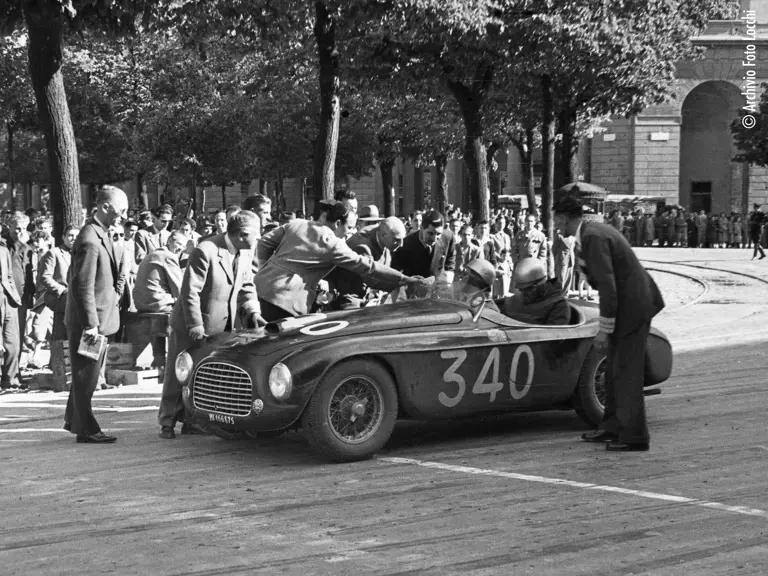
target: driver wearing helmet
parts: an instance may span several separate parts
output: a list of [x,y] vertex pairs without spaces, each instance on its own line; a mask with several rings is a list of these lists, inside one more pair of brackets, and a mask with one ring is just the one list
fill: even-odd
[[496,271],[494,266],[488,261],[482,258],[478,258],[470,261],[464,267],[464,278],[460,286],[460,292],[458,299],[469,304],[480,295],[486,302],[486,308],[499,312],[498,307],[491,298],[491,293],[496,277]]
[[547,279],[547,272],[545,263],[535,258],[526,258],[518,262],[513,272],[514,283],[517,293],[513,296],[504,299],[502,313],[513,319],[527,323],[543,325],[565,325],[569,323],[570,317],[570,309],[568,303],[557,284]]

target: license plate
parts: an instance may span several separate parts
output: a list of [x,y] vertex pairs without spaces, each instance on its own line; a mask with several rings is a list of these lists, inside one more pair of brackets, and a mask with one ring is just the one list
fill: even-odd
[[233,417],[219,414],[209,414],[209,422],[216,422],[226,424],[234,425],[235,421]]

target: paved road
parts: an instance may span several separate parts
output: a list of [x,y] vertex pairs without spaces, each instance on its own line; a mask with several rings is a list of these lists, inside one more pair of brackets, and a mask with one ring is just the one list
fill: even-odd
[[385,451],[375,460],[345,466],[318,463],[295,432],[271,441],[227,442],[213,437],[185,437],[169,443],[156,437],[155,411],[160,387],[126,388],[96,393],[102,425],[120,437],[116,446],[77,445],[60,427],[65,394],[33,393],[0,397],[0,501],[5,519],[0,534],[1,574],[592,574],[768,574],[768,436],[765,431],[766,339],[768,264],[750,262],[748,251],[647,249],[639,251],[667,296],[668,306],[656,323],[672,337],[677,354],[674,373],[663,395],[648,399],[652,446],[648,453],[614,454],[577,440],[584,427],[574,413],[563,411],[430,424],[411,422],[399,424]]

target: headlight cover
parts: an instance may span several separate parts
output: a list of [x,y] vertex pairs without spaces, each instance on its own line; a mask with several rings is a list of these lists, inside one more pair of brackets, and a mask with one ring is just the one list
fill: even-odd
[[184,351],[177,355],[175,362],[175,375],[180,384],[185,384],[189,378],[193,367],[193,361],[191,356],[188,352]]
[[271,370],[269,376],[269,386],[271,394],[278,400],[282,400],[290,396],[292,389],[292,376],[289,369],[283,363],[277,363]]

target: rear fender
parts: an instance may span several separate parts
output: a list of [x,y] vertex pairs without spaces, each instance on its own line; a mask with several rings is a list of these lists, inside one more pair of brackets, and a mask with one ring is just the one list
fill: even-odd
[[673,365],[673,354],[671,344],[664,334],[658,329],[651,327],[647,342],[645,361],[645,374],[644,387],[652,386],[668,380],[671,374]]

